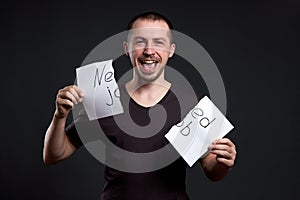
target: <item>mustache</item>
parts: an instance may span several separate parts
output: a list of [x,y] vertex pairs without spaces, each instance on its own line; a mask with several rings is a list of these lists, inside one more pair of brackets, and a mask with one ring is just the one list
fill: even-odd
[[158,57],[153,55],[145,55],[147,56],[144,55],[142,56],[141,56],[137,59],[140,61],[148,61],[146,60],[150,61],[148,60],[159,62],[162,60]]

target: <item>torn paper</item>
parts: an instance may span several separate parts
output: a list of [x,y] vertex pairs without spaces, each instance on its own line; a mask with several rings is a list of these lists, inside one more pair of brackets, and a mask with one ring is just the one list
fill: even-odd
[[214,140],[222,138],[230,131],[234,128],[233,126],[207,96],[204,96],[199,102],[187,115],[181,122],[173,126],[165,136],[177,151],[183,158],[187,162],[190,167],[201,157],[205,156],[208,151],[208,147]]
[[84,93],[83,105],[88,116],[89,120],[92,120],[106,117],[118,114],[123,113],[123,109],[122,105],[120,101],[120,94],[118,86],[114,77],[114,70],[112,64],[112,60],[98,62],[83,66],[76,69],[77,81],[78,86]]

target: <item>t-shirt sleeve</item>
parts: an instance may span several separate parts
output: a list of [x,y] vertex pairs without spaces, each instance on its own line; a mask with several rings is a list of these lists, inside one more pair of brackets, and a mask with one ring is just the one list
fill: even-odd
[[67,127],[66,125],[65,131],[67,135],[70,139],[74,146],[79,147],[87,143],[100,139],[101,134],[99,134],[101,129],[101,127],[99,121],[102,121],[100,120],[89,120],[87,115],[82,105],[81,107],[79,103],[75,108],[73,112],[79,114],[74,114],[74,120]]
[[87,121],[88,119],[86,113],[82,107],[76,115],[75,115],[73,120],[65,129],[65,131],[67,135],[70,139],[73,144],[78,147],[83,145],[83,143],[80,138],[78,132],[76,128],[76,124],[78,123],[82,123]]

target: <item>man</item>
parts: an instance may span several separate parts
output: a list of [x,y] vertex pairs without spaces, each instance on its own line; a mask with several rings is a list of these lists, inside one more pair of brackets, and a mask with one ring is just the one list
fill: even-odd
[[[174,94],[172,94],[172,84],[165,79],[164,74],[165,66],[169,59],[175,52],[175,44],[172,43],[172,33],[171,35],[172,24],[163,16],[157,13],[149,12],[140,15],[132,19],[128,26],[129,32],[127,40],[124,44],[125,55],[128,55],[133,66],[133,78],[120,89],[121,95],[130,97],[131,102],[129,106],[130,107],[133,120],[138,124],[143,125],[149,123],[148,114],[149,108],[154,107],[158,104],[164,105],[168,115],[165,127],[157,135],[144,139],[131,137],[118,128],[111,117],[99,120],[99,122],[108,136],[115,144],[129,151],[138,152],[147,152],[156,150],[162,147],[168,143],[164,137],[170,127],[180,121],[178,102]],[[120,171],[106,166],[105,171],[105,185],[100,199],[178,199],[183,200],[188,199],[185,186],[185,175],[186,165],[181,157],[168,166],[162,169],[151,172],[143,173],[129,173]],[[65,129],[67,116],[74,106],[83,100],[84,96],[83,92],[76,85],[70,85],[58,91],[56,102],[56,108],[53,119],[46,133],[44,147],[44,162],[47,164],[53,164],[61,161],[67,158],[77,149],[82,145],[79,140],[74,137],[75,127]],[[210,147],[210,153],[199,162],[208,178],[214,181],[221,180],[230,170],[233,167],[236,155],[235,146],[228,138],[216,140]]]

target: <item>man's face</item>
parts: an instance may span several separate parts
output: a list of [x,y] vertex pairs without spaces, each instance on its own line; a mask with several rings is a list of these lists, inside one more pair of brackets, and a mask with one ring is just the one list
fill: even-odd
[[125,53],[129,56],[136,73],[136,75],[144,81],[151,82],[162,76],[163,76],[164,68],[168,60],[173,54],[175,50],[175,45],[171,44],[170,33],[167,23],[161,20],[154,21],[146,20],[138,20],[133,24],[133,28],[129,31],[128,41],[124,43]]

